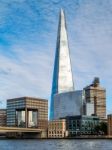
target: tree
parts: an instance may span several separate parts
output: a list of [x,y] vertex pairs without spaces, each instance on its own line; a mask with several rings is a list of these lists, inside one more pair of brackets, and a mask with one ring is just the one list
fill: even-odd
[[100,129],[103,133],[104,131],[105,136],[107,133],[107,123],[105,122],[101,122],[100,125]]
[[107,135],[107,123],[105,122],[100,122],[100,124],[96,126],[95,125],[95,130],[98,134],[102,134]]

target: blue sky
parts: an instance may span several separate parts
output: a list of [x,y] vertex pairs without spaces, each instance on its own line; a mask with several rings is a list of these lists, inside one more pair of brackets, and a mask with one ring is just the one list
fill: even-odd
[[76,89],[81,89],[92,82],[93,78],[96,76],[100,77],[101,85],[106,88],[107,92],[107,113],[112,113],[112,0],[55,0],[0,0],[0,101],[2,101],[1,107],[5,107],[6,99],[21,96],[29,96],[40,97],[50,99],[51,86],[53,69],[54,58],[56,43],[59,14],[60,8],[65,9],[68,30],[69,42],[72,64],[74,80]]

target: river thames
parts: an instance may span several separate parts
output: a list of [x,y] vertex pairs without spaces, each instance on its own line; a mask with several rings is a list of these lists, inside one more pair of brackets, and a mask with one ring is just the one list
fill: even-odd
[[0,150],[112,150],[112,140],[94,140],[96,139],[92,140],[75,140],[71,139],[73,140],[0,140]]

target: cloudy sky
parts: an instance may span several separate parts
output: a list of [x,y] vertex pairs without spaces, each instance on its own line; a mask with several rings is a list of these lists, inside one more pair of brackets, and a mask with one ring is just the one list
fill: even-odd
[[93,78],[96,76],[100,77],[101,85],[107,89],[107,113],[112,113],[112,0],[0,0],[0,95],[1,107],[5,107],[6,99],[11,98],[22,96],[27,96],[40,97],[50,99],[51,88],[53,69],[54,58],[55,52],[57,33],[59,14],[60,8],[65,9],[68,31],[69,41],[72,64],[75,86],[76,89],[81,89],[92,82]]

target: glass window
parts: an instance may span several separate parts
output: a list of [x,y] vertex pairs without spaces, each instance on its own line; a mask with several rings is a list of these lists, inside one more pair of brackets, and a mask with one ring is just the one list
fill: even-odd
[[16,111],[16,114],[17,126],[21,127],[25,127],[25,111],[23,110],[19,110],[21,111]]
[[30,110],[32,111],[28,111],[28,127],[37,127],[37,114],[38,116],[37,110]]

